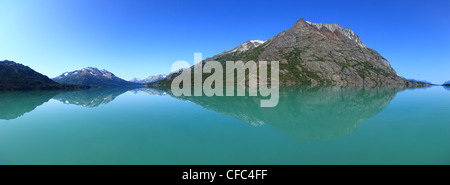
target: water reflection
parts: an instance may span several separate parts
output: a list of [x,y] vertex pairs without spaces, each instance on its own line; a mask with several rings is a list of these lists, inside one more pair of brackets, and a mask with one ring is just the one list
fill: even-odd
[[163,96],[167,95],[166,91],[160,89],[146,88],[137,88],[139,89],[135,89],[128,91],[134,93],[134,94],[141,93],[146,93],[150,95]]
[[294,137],[296,141],[301,142],[320,140],[333,140],[344,136],[348,136],[356,130],[362,122],[376,115],[389,105],[390,102],[402,88],[354,88],[332,87],[317,87],[313,88],[303,87],[280,88],[280,98],[279,103],[276,107],[270,108],[260,108],[260,101],[261,97],[200,97],[193,96],[187,97],[176,97],[176,98],[189,101],[197,104],[207,109],[212,110],[227,115],[232,116],[248,124],[256,126],[266,124],[287,132]]
[[27,113],[32,111],[36,108],[52,99],[59,101],[65,104],[69,104],[92,108],[107,104],[111,102],[116,98],[126,92],[139,93],[146,93],[150,95],[157,95],[161,96],[166,95],[165,91],[156,89],[142,88],[96,88],[98,89],[93,89],[78,91],[0,91],[0,120],[10,120],[18,118]]
[[450,91],[450,86],[443,86],[444,88],[445,89]]
[[110,103],[117,97],[126,92],[139,93],[146,93],[150,95],[171,95],[175,98],[185,101],[189,101],[213,111],[234,117],[250,125],[257,126],[266,124],[288,133],[298,142],[303,142],[319,140],[332,140],[352,134],[364,121],[376,115],[388,106],[390,102],[402,88],[354,88],[332,87],[286,87],[280,89],[280,98],[277,106],[270,108],[260,108],[261,97],[238,96],[234,97],[207,97],[203,96],[177,97],[173,96],[169,90],[142,88],[134,89],[126,88],[92,89],[83,91],[63,92],[26,91],[20,92],[0,92],[0,119],[8,120],[17,118],[43,104],[52,98],[61,102],[91,108]]
[[0,91],[0,119],[5,120],[9,120],[18,118],[27,113],[33,111],[37,107],[43,104],[48,101],[57,94],[60,92],[54,91]]
[[100,88],[96,89],[91,89],[83,91],[76,91],[61,93],[55,96],[53,99],[57,100],[66,104],[70,104],[93,108],[103,104],[107,104],[111,102],[117,97],[122,94],[132,89],[133,88]]

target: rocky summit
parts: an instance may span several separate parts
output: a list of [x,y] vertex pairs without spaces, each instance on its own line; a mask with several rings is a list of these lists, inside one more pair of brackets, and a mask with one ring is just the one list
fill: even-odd
[[[358,35],[348,28],[344,28],[337,24],[314,23],[300,19],[289,29],[282,32],[266,41],[249,41],[241,45],[230,51],[226,51],[222,53],[207,59],[202,62],[213,61],[218,61],[224,64],[227,61],[279,61],[280,73],[280,84],[285,85],[306,85],[315,86],[319,85],[360,86],[406,86],[410,87],[423,86],[427,86],[428,84],[410,81],[398,76],[396,72],[391,66],[389,62],[376,51],[366,46],[362,41]],[[179,74],[175,73],[170,75],[164,80],[153,85],[164,85],[169,83],[169,81]]]

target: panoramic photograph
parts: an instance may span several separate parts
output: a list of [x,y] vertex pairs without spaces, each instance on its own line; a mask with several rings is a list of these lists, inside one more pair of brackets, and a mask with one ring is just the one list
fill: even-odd
[[[450,165],[450,21],[450,1],[352,1],[234,1],[173,0],[169,1],[83,0],[2,0],[0,4],[0,155],[0,165],[182,165],[188,170],[175,176],[182,179],[238,178],[234,172],[219,174],[194,172],[195,165],[248,165],[249,170],[254,165]],[[254,177],[261,178],[271,175],[271,171],[256,167]]]

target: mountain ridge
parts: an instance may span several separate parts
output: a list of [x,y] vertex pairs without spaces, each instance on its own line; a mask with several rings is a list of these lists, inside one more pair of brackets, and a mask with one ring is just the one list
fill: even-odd
[[0,90],[65,90],[88,89],[90,86],[78,85],[66,84],[62,85],[52,80],[48,77],[36,71],[29,67],[19,63],[13,61],[5,60],[0,62]]

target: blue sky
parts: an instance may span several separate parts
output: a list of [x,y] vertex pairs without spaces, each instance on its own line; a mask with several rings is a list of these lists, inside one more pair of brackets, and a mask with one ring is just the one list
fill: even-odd
[[289,28],[300,18],[314,22],[337,23],[346,28],[350,28],[358,34],[366,45],[376,50],[387,59],[400,76],[438,83],[450,80],[450,13],[450,1],[446,0],[400,1],[393,0],[383,1],[341,1],[337,0],[329,1],[286,1],[282,0],[270,1],[246,1],[242,0],[216,1],[169,1],[107,0],[1,0],[0,5],[0,60],[8,59],[27,65],[52,78],[64,72],[75,70],[90,66],[106,69],[127,80],[136,77],[143,78],[154,74],[169,73],[173,62],[183,60],[193,63],[193,52],[202,52],[205,58],[233,48],[248,40],[255,39],[266,40]]

